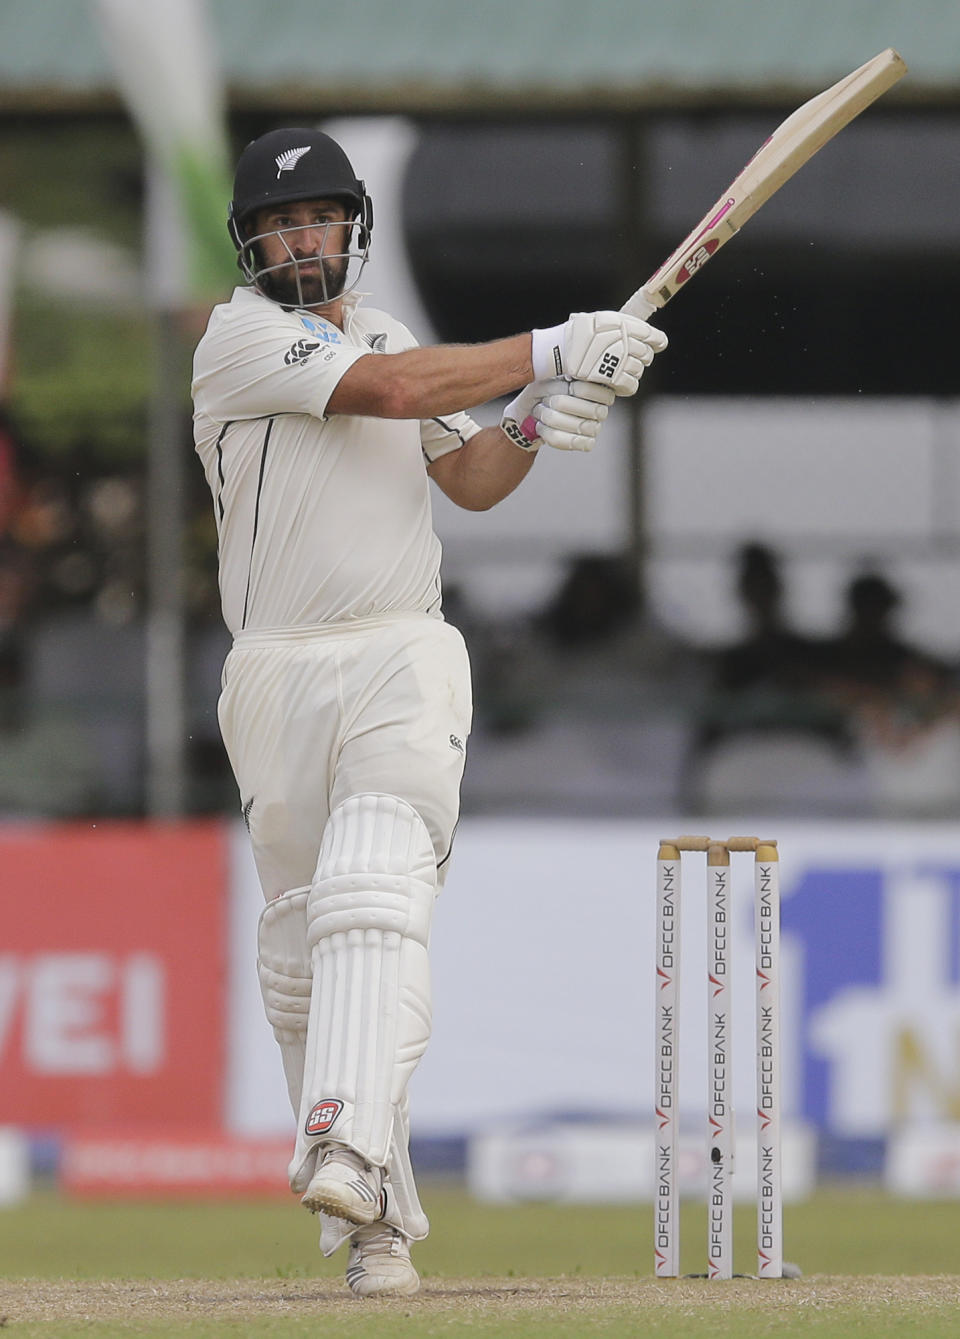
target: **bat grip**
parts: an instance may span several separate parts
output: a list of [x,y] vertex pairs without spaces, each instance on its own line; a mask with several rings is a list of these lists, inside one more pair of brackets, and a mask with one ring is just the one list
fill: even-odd
[[647,320],[654,314],[657,309],[656,304],[650,301],[645,289],[641,288],[636,291],[621,308],[622,313]]

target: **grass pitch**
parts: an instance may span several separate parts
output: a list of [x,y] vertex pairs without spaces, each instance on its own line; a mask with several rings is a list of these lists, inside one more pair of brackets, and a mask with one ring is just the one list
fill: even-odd
[[[211,1337],[257,1335],[289,1339],[335,1332],[337,1339],[450,1336],[564,1339],[585,1335],[708,1338],[809,1335],[822,1339],[928,1336],[943,1339],[960,1334],[960,1204],[903,1202],[864,1192],[826,1191],[785,1213],[787,1256],[805,1271],[799,1281],[712,1283],[651,1278],[650,1207],[492,1206],[474,1203],[457,1187],[427,1184],[424,1195],[433,1233],[414,1253],[425,1284],[418,1298],[363,1304],[350,1296],[341,1280],[345,1254],[321,1260],[312,1222],[296,1203],[73,1204],[47,1194],[0,1215],[0,1330],[16,1339],[126,1335]],[[704,1207],[691,1204],[684,1212],[684,1269],[699,1270],[706,1231]],[[737,1268],[752,1269],[754,1215],[745,1208],[736,1218]]]

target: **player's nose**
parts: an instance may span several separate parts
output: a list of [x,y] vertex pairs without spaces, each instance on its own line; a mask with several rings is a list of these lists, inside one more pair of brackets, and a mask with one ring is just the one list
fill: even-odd
[[300,227],[294,236],[291,244],[294,255],[298,257],[319,256],[322,251],[325,233],[325,226],[307,226]]

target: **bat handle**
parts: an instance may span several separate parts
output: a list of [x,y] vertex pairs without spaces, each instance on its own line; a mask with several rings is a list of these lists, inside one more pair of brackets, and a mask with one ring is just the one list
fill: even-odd
[[621,308],[621,312],[645,320],[649,319],[657,309],[657,305],[651,301],[647,292],[643,287],[635,292]]

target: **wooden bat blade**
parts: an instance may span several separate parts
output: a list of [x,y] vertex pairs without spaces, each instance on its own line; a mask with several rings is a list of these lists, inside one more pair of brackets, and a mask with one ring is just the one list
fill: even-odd
[[796,109],[769,136],[723,194],[677,248],[620,310],[645,318],[664,305],[749,218],[826,143],[904,75],[908,69],[899,54],[890,47]]

